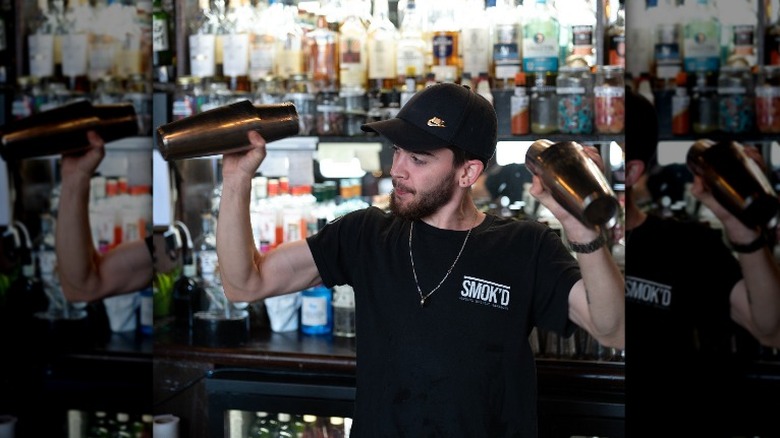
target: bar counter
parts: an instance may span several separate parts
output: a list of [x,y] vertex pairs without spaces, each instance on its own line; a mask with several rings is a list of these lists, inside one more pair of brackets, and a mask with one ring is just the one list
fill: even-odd
[[[300,331],[273,332],[267,327],[252,326],[246,341],[240,345],[198,345],[191,336],[175,328],[170,320],[163,320],[155,325],[154,368],[154,386],[155,414],[171,413],[181,418],[181,434],[192,438],[222,436],[229,430],[227,410],[237,410],[278,412],[282,409],[296,413],[349,416],[354,399],[355,353],[355,339],[326,336],[303,335]],[[536,363],[539,386],[539,408],[540,438],[577,435],[623,437],[625,406],[624,363],[586,360],[538,358]]]

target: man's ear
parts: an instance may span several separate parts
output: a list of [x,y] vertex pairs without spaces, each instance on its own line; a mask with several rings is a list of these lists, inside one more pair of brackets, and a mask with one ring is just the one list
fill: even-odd
[[639,179],[645,171],[645,164],[640,160],[630,160],[626,162],[625,184],[628,186],[634,185]]
[[476,183],[479,177],[484,171],[484,164],[479,160],[475,159],[473,160],[468,160],[463,166],[463,171],[460,178],[459,183],[460,187],[470,187]]

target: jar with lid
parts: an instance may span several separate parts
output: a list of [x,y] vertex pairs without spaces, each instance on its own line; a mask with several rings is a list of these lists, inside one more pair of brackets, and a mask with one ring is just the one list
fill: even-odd
[[554,77],[552,74],[540,75],[536,74],[531,88],[530,105],[531,133],[536,134],[548,134],[556,132],[558,123],[557,117],[556,94],[556,88],[554,85]]
[[725,66],[720,69],[717,88],[718,102],[718,125],[721,131],[732,133],[742,133],[749,132],[753,129],[755,111],[753,93],[754,86],[751,72],[747,66]]
[[780,65],[764,65],[759,69],[755,91],[755,101],[756,123],[758,132],[774,134],[780,133]]
[[199,79],[193,76],[179,76],[176,80],[176,86],[173,99],[172,110],[172,120],[177,120],[188,117],[198,112],[197,100],[202,91],[200,87]]
[[563,66],[559,70],[556,82],[557,108],[557,126],[560,133],[575,134],[590,134],[593,129],[593,92],[592,79],[589,68],[584,66]]
[[717,88],[715,85],[715,73],[706,71],[700,70],[692,74],[694,78],[693,94],[691,101],[691,123],[694,134],[703,134],[713,132],[717,130],[719,126],[718,117],[718,103]]
[[316,134],[322,136],[337,136],[342,135],[344,122],[344,107],[337,92],[323,92],[318,93],[316,97]]
[[367,122],[367,95],[364,89],[352,89],[342,90],[339,95],[344,105],[344,135],[349,136],[355,136],[362,135],[361,125]]
[[625,92],[624,69],[622,66],[612,65],[603,65],[596,68],[594,76],[594,108],[595,132],[601,134],[615,134],[624,132],[625,122]]
[[283,99],[285,93],[285,89],[281,78],[277,76],[265,76],[254,81],[252,86],[253,92],[253,102],[256,104],[267,104],[280,103]]
[[296,108],[299,114],[300,134],[305,136],[314,134],[315,126],[315,94],[311,92],[312,85],[306,74],[295,74],[289,78],[287,92],[281,100],[292,102]]

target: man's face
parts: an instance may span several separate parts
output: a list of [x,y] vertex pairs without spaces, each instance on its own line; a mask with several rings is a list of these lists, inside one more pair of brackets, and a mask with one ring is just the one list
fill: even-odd
[[445,148],[430,152],[411,152],[395,146],[391,175],[394,188],[390,198],[390,209],[392,213],[406,219],[413,220],[423,218],[431,215],[450,201],[455,191],[457,184],[455,179],[456,171],[452,164],[453,155],[451,150]]

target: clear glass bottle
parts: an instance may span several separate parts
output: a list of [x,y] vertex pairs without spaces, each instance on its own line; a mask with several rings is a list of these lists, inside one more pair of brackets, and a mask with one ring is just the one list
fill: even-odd
[[512,0],[498,0],[492,12],[492,31],[491,70],[495,88],[506,88],[510,87],[515,75],[521,71],[523,38],[522,33],[520,10],[516,8]]
[[403,84],[410,78],[416,81],[416,78],[421,77],[425,74],[425,55],[426,45],[422,35],[422,17],[416,5],[416,0],[408,0],[404,15],[400,25],[400,38],[397,47],[396,54],[397,82]]
[[189,61],[190,75],[201,78],[211,78],[215,76],[216,72],[216,38],[217,26],[216,19],[211,10],[211,6],[209,0],[198,0],[199,9],[196,17],[190,22],[191,26],[190,33],[188,37],[189,51]]
[[352,0],[342,3],[347,8],[344,19],[339,26],[339,89],[342,90],[359,88],[368,89],[367,25],[360,15],[360,2]]
[[392,89],[395,85],[396,79],[397,46],[399,38],[399,31],[389,17],[389,9],[388,0],[373,0],[373,15],[367,29],[367,46],[369,90],[379,91]]
[[564,66],[559,69],[556,81],[557,107],[557,124],[559,132],[569,134],[590,134],[593,129],[593,90],[592,79],[589,67],[578,67]]
[[349,285],[340,285],[333,288],[333,332],[334,336],[351,338],[356,336],[355,309],[355,297],[353,288]]
[[336,91],[338,88],[338,83],[339,59],[338,54],[339,34],[330,28],[325,15],[321,14],[316,17],[316,28],[306,33],[305,44],[308,53],[307,60],[306,72],[310,78],[313,86],[312,92],[325,91]]
[[720,35],[721,25],[717,12],[709,0],[697,0],[686,3],[684,7],[688,18],[683,27],[683,40],[684,68],[686,72],[717,72],[720,67]]
[[625,8],[625,0],[619,0],[618,7],[614,19],[610,21],[607,27],[605,42],[606,43],[605,52],[606,55],[605,60],[607,65],[617,65],[625,68],[625,41],[626,37]]
[[537,74],[533,80],[535,84],[531,87],[530,106],[531,133],[536,134],[548,134],[557,132],[557,99],[555,85],[551,85],[554,76],[550,75]]
[[710,72],[703,71],[699,71],[693,74],[694,77],[691,102],[691,121],[693,134],[704,134],[716,131],[719,127],[718,106],[718,100],[716,82],[716,75]]
[[[482,0],[464,0],[463,5],[464,8],[461,29],[462,75],[469,73],[472,77],[476,77],[482,72],[489,72],[492,45],[491,40],[491,25],[485,11],[485,2]],[[519,55],[516,63],[519,69]]]
[[623,133],[625,126],[625,86],[624,71],[623,67],[612,65],[605,65],[596,67],[594,82],[594,127],[596,133],[605,134]]
[[560,25],[557,13],[546,0],[535,0],[524,5],[523,26],[523,42],[522,51],[523,65],[522,70],[527,73],[534,72],[557,72],[559,67],[559,49]]
[[437,81],[444,82],[459,82],[461,73],[460,57],[461,45],[461,39],[460,26],[456,18],[456,7],[451,1],[436,1],[429,14],[429,18],[432,19],[429,45],[432,47],[432,54],[430,71],[435,74]]

